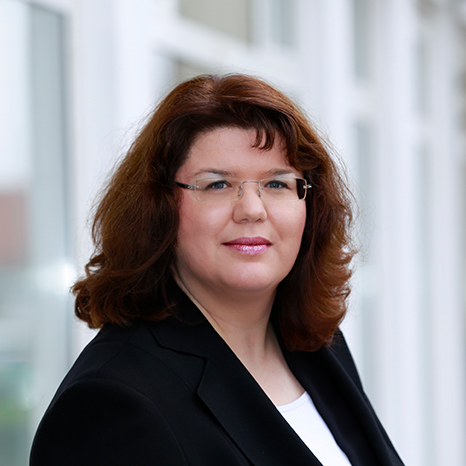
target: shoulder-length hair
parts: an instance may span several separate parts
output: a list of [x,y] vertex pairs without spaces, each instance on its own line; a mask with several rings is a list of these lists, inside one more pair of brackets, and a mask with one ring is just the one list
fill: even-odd
[[326,145],[298,107],[286,96],[261,80],[248,76],[235,74],[223,76],[199,76],[176,86],[157,107],[113,175],[97,207],[92,230],[95,251],[85,268],[86,276],[74,285],[76,315],[94,329],[110,323],[126,326],[136,321],[158,321],[170,316],[174,305],[167,294],[167,285],[172,276],[179,221],[179,198],[174,181],[177,172],[187,158],[191,146],[198,135],[222,127],[236,127],[256,130],[255,146],[265,151],[271,149],[278,136],[290,165],[302,173],[312,186],[306,199],[307,220],[298,257],[291,271],[278,287],[273,311],[279,321],[285,345],[291,350],[313,351],[330,342],[345,314],[351,273],[350,265],[354,252],[351,246],[349,231],[352,218],[350,194]]

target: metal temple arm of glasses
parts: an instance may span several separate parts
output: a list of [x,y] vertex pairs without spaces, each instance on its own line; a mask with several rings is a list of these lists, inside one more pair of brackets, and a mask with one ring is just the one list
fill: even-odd
[[189,185],[178,182],[175,182],[175,186],[176,185],[179,187],[186,189],[195,190],[196,188],[196,186],[194,185]]

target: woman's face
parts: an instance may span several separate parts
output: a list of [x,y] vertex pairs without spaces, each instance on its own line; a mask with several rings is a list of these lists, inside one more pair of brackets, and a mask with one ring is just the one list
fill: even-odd
[[[241,197],[237,201],[206,202],[197,200],[193,191],[181,188],[180,222],[177,241],[177,268],[179,276],[186,287],[192,292],[201,289],[205,292],[244,293],[274,293],[278,284],[289,273],[297,258],[306,219],[306,206],[303,200],[284,202],[263,201],[258,195],[258,183],[245,183]],[[196,179],[229,176],[244,180],[259,180],[283,173],[288,173],[299,178],[303,175],[288,164],[278,138],[271,150],[265,151],[252,147],[256,135],[255,131],[235,128],[220,128],[201,135],[195,141],[185,162],[176,175],[176,182],[193,185]]]

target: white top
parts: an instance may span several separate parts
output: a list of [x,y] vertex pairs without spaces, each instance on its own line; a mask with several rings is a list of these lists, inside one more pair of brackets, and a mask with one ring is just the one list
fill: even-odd
[[324,466],[352,466],[344,452],[340,449],[327,425],[318,412],[309,394],[306,392],[300,397],[291,403],[277,407],[278,410],[316,457]]

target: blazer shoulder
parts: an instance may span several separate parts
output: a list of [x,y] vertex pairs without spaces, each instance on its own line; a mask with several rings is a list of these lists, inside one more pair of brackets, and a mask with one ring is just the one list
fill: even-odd
[[123,350],[125,346],[129,344],[134,337],[136,333],[141,331],[137,327],[123,328],[114,325],[110,325],[100,330],[87,346],[81,352],[71,367],[59,390],[73,383],[79,379],[97,377],[99,372],[103,366],[111,360]]
[[184,454],[171,427],[155,404],[141,393],[118,381],[88,378],[75,383],[64,389],[52,408],[47,411],[38,429],[31,452],[31,466],[47,465],[54,466],[65,464],[72,466],[85,464],[90,466],[106,464],[119,465],[133,464],[144,465],[172,464],[187,465]]
[[363,386],[355,362],[345,338],[343,332],[338,328],[331,343],[328,347],[324,348],[324,350],[330,353],[336,359],[360,390],[363,391]]
[[53,405],[62,392],[77,382],[87,380],[102,378],[121,380],[121,373],[131,372],[131,364],[122,362],[128,360],[129,354],[136,355],[136,359],[147,361],[146,353],[150,351],[155,355],[158,350],[158,345],[145,325],[137,325],[127,328],[110,325],[108,327],[104,327],[82,351],[70,369],[60,385],[54,398],[50,404]]

